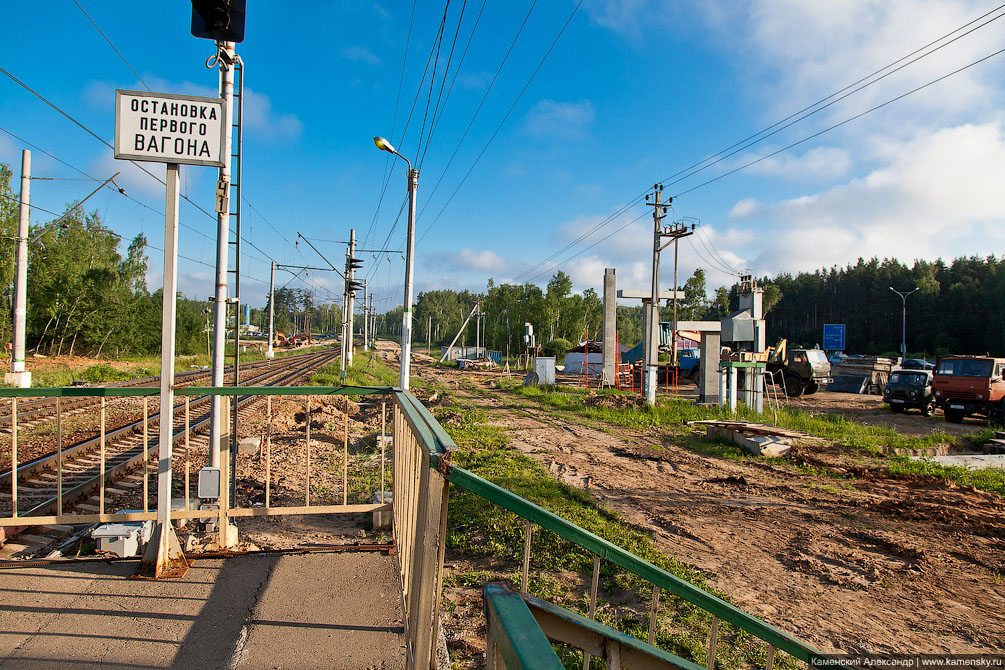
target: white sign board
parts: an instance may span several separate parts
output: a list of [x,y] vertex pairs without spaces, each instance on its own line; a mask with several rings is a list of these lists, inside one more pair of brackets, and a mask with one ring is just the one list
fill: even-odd
[[119,159],[224,167],[225,125],[223,99],[138,91],[116,90],[114,158]]

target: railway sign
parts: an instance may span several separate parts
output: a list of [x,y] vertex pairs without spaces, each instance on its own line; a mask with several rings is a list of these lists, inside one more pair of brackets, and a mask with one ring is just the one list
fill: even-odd
[[824,324],[823,329],[823,349],[830,351],[843,351],[846,345],[845,340],[846,328],[845,324]]
[[224,167],[225,133],[228,129],[225,122],[223,99],[139,91],[116,90],[114,157],[120,159],[218,167]]

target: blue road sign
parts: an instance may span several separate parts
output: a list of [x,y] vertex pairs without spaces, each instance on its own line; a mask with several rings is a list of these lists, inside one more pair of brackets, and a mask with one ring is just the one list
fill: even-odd
[[833,351],[843,351],[845,348],[845,339],[846,329],[845,324],[824,324],[823,329],[823,349]]

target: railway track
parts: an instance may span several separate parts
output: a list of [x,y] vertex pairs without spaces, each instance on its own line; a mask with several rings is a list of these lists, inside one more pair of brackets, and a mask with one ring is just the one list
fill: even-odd
[[[55,416],[56,410],[56,398],[35,398],[18,401],[18,421],[19,429],[38,425]],[[247,375],[263,368],[269,369],[279,363],[284,364],[288,361],[302,360],[315,356],[319,352],[312,352],[275,359],[242,363],[240,368],[242,379]],[[66,397],[61,400],[61,411],[66,415],[93,408],[101,402],[95,397]],[[201,369],[176,373],[176,387],[190,386],[212,375],[209,370]],[[151,376],[106,384],[101,386],[120,388],[147,387],[159,387],[160,376]],[[2,403],[0,407],[0,433],[10,434],[11,430],[11,409],[9,403]],[[224,371],[225,379],[233,374],[233,365],[227,365]]]
[[[54,453],[22,464],[17,469],[18,492],[17,508],[19,516],[32,516],[81,513],[100,513],[121,508],[120,499],[140,497],[136,492],[143,487],[146,473],[135,472],[157,454],[159,413],[148,415],[146,423],[147,441],[144,449],[143,418],[105,434],[103,465],[100,453],[103,448],[99,437],[68,446],[58,455]],[[188,436],[190,450],[207,450],[211,396],[190,396],[188,430],[184,411],[177,411],[184,403],[175,406],[172,435],[174,444],[183,444]],[[337,352],[322,352],[284,359],[281,365],[261,374],[242,381],[242,385],[267,386],[286,386],[295,384],[316,369],[338,358]],[[66,541],[75,532],[71,526],[29,527],[17,534],[16,544],[8,544],[4,554],[18,558],[45,555]],[[13,510],[11,486],[11,473],[9,469],[0,474],[0,515],[10,516]],[[248,413],[264,396],[238,396],[238,414]],[[190,455],[180,450],[175,452],[175,468]]]

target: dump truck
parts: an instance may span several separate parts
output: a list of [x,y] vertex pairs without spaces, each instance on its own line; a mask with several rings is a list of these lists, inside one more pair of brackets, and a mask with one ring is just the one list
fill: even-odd
[[818,349],[788,348],[787,341],[783,338],[773,347],[768,347],[765,372],[770,383],[781,383],[788,397],[798,397],[805,393],[812,394],[830,382],[830,364],[824,351]]
[[996,423],[1005,423],[1005,358],[973,356],[950,356],[937,359],[933,384],[936,403],[943,411],[947,422],[960,423],[969,415],[981,415]]

